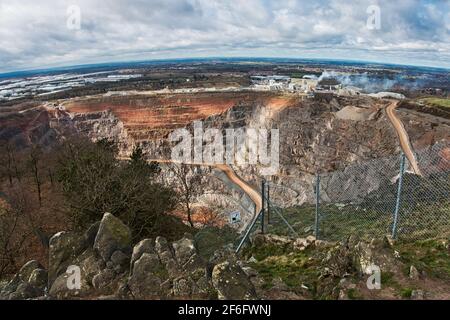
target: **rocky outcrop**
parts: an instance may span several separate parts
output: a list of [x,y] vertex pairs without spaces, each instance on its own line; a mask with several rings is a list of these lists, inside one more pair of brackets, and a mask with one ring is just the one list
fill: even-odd
[[[126,281],[129,270],[129,265],[131,257],[131,233],[128,227],[113,215],[105,213],[101,221],[93,225],[82,235],[71,233],[59,233],[52,238],[55,245],[50,247],[50,261],[55,263],[50,263],[49,270],[52,270],[50,281],[50,296],[59,299],[80,298],[95,295],[107,295],[116,292]],[[70,266],[79,269],[80,286],[72,287],[68,285],[74,275],[67,271]]]
[[131,275],[128,282],[131,294],[135,298],[142,299],[156,297],[185,297],[208,298],[214,290],[210,282],[208,272],[208,263],[201,258],[195,246],[194,241],[190,235],[186,235],[181,239],[171,244],[167,242],[166,238],[159,237],[155,240],[155,244],[150,240],[144,240],[137,244],[133,250],[132,267]]
[[0,300],[7,300],[30,299],[39,297],[43,295],[47,289],[47,273],[39,263],[33,260],[25,264],[13,278],[13,279],[6,284],[2,289],[0,286]]
[[[92,242],[86,242],[86,234],[56,234],[52,246],[54,261],[59,261],[59,268],[51,268],[56,274],[56,279],[48,282],[47,272],[37,261],[30,261],[7,283],[0,283],[0,299],[213,299],[236,300],[271,299],[341,299],[380,298],[439,299],[448,297],[448,283],[438,283],[429,276],[422,265],[420,271],[410,262],[404,264],[401,255],[408,259],[408,251],[389,239],[364,241],[351,237],[343,242],[327,242],[310,237],[296,238],[267,234],[257,234],[252,237],[250,245],[242,256],[238,256],[229,248],[217,250],[208,261],[199,256],[195,241],[191,235],[185,234],[179,241],[169,242],[165,238],[145,239],[135,245],[131,254],[116,249],[106,262]],[[375,270],[379,270],[389,281],[380,276],[383,290],[373,290],[368,288],[368,279],[373,276]],[[73,287],[74,267],[78,267],[81,282],[79,287]],[[448,241],[434,244],[440,250],[448,250]],[[108,215],[99,225],[112,220],[118,223],[115,217]],[[101,237],[105,228],[93,228],[98,230],[95,238]],[[81,247],[83,252],[74,255]],[[421,247],[415,247],[413,253]],[[125,232],[126,226],[121,225]]]
[[131,243],[131,234],[129,228],[113,215],[106,213],[100,222],[93,225],[83,235],[72,232],[59,232],[50,239],[49,258],[50,264],[47,278],[47,271],[35,261],[31,261],[25,265],[12,280],[1,288],[0,299],[32,299],[42,297],[48,299],[166,299],[170,298],[197,299],[214,299],[218,297],[230,299],[255,299],[256,295],[248,276],[238,264],[235,256],[217,252],[211,261],[207,261],[199,255],[194,239],[190,234],[185,234],[183,238],[171,243],[162,237],[142,240],[132,248]]

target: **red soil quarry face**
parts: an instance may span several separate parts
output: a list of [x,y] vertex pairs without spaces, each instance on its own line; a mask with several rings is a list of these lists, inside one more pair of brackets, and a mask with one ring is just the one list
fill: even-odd
[[139,96],[113,97],[93,99],[87,99],[71,101],[65,104],[66,110],[71,113],[89,113],[110,110],[121,120],[128,129],[171,129],[183,127],[194,121],[204,119],[209,116],[220,114],[228,110],[234,106],[252,106],[259,105],[269,107],[274,109],[274,111],[279,111],[291,103],[292,98],[277,95],[272,93],[250,92],[221,92],[219,93],[167,94],[162,94],[150,96]]

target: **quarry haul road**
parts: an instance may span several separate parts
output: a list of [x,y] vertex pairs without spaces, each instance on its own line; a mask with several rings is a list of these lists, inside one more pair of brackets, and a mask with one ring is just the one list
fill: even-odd
[[[255,205],[255,211],[254,215],[249,223],[251,224],[257,217],[262,208],[262,198],[259,192],[249,184],[238,176],[231,167],[225,164],[214,164],[202,163],[198,164],[194,163],[188,163],[185,165],[194,165],[212,167],[217,169],[221,171],[236,185],[252,200]],[[181,164],[178,162],[170,160],[158,159],[150,159],[149,162],[166,163],[170,163]],[[123,158],[120,160],[129,160],[129,158]]]
[[416,175],[422,176],[422,174],[419,167],[409,139],[408,133],[406,131],[403,124],[396,114],[395,111],[399,103],[395,101],[390,103],[390,105],[386,108],[386,112],[389,119],[397,133],[401,147],[408,160],[411,165],[413,170]]
[[225,173],[230,180],[241,188],[249,197],[255,204],[255,209],[256,207],[255,213],[259,213],[262,208],[262,198],[259,192],[248,184],[247,182],[243,180],[235,173],[233,169],[226,165],[222,164],[217,164],[213,165],[210,165],[220,170]]

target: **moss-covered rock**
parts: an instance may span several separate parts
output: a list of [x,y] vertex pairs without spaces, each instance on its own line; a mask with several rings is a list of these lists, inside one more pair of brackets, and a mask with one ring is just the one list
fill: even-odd
[[168,279],[169,275],[163,264],[161,264],[157,254],[152,254],[144,253],[139,260],[134,263],[132,274],[128,282],[129,287],[133,296],[138,299],[149,299],[155,297],[159,297],[163,294],[161,285]]
[[50,286],[56,278],[63,273],[66,272],[68,266],[72,265],[77,258],[80,253],[82,253],[85,248],[85,243],[82,237],[75,233],[71,232],[59,232],[52,237],[49,242],[49,265],[48,270],[49,282]]
[[132,237],[130,229],[120,220],[111,214],[109,213],[105,213],[101,221],[98,232],[95,239],[93,248],[100,254],[104,261],[108,261],[113,253],[118,250],[125,252],[131,251],[131,247]]
[[212,275],[212,281],[215,289],[217,290],[219,299],[224,300],[249,300],[257,298],[255,289],[252,283],[248,277],[238,264],[228,262],[224,262],[215,266]]

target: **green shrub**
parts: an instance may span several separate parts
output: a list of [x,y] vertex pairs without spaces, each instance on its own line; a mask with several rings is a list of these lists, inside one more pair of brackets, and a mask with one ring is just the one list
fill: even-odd
[[70,218],[75,228],[83,229],[101,218],[105,212],[110,212],[119,218],[131,228],[135,239],[164,234],[167,218],[166,213],[174,208],[177,203],[177,198],[175,193],[172,189],[157,183],[155,178],[159,171],[158,165],[146,163],[141,149],[137,148],[134,151],[130,161],[118,161],[116,155],[117,149],[114,143],[104,140],[94,143],[81,139],[67,141],[61,147],[58,154],[57,178],[61,185],[63,193],[68,204]]

